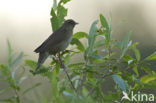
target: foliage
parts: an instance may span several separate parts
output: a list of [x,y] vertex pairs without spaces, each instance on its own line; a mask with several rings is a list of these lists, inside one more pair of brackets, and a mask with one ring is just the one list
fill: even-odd
[[20,63],[24,55],[23,52],[19,53],[19,54],[16,58],[15,55],[16,55],[11,48],[10,42],[8,40],[7,44],[8,42],[8,63],[6,64],[0,64],[0,72],[1,76],[0,81],[4,83],[6,82],[9,85],[4,88],[0,90],[0,95],[2,95],[6,93],[8,93],[12,91],[13,91],[13,94],[9,97],[4,99],[0,98],[0,102],[5,103],[22,103],[20,102],[22,98],[23,98],[25,94],[29,92],[31,90],[40,85],[40,83],[37,83],[28,88],[24,90],[21,90],[21,84],[25,81],[23,80],[27,79],[27,76],[25,76],[25,68],[24,64],[22,64]]
[[[156,84],[155,79],[156,79],[155,72],[150,69],[146,61],[151,60],[156,60],[155,53],[151,55],[144,59],[141,58],[141,54],[137,48],[138,43],[134,43],[130,40],[131,32],[128,32],[124,40],[120,41],[114,40],[111,35],[112,29],[112,16],[109,23],[101,13],[99,16],[99,20],[94,21],[91,26],[89,33],[83,32],[78,32],[74,34],[72,40],[71,45],[76,45],[74,51],[70,52],[66,52],[62,57],[67,68],[68,72],[70,72],[70,77],[74,85],[77,90],[77,94],[71,88],[71,86],[68,80],[65,76],[65,74],[60,68],[58,62],[56,58],[54,58],[49,67],[43,67],[38,74],[48,78],[51,85],[52,91],[51,90],[52,99],[46,102],[44,103],[96,103],[94,102],[102,103],[106,102],[108,103],[117,102],[121,102],[121,97],[122,91],[127,92],[129,95],[131,91],[140,91],[144,89],[147,89],[151,87],[155,88],[153,84]],[[51,11],[51,17],[52,30],[54,31],[63,23],[64,19],[67,15],[67,10],[63,5],[71,0],[61,0],[57,5],[56,1]],[[109,91],[108,90],[109,94],[104,92],[102,87],[105,82],[109,81],[107,77],[111,77],[116,85],[113,88],[117,91],[113,92]],[[71,63],[72,56],[80,53],[84,55],[84,60],[80,62]],[[89,41],[87,47],[84,46],[80,39],[85,39]],[[27,65],[31,67],[35,65],[30,65],[35,61],[27,60]],[[135,57],[127,53],[129,51],[133,51],[135,56]],[[145,71],[145,74],[141,75],[139,71]],[[100,27],[97,27],[97,23],[101,25]],[[121,52],[116,52],[118,48]],[[43,72],[42,70],[47,70]]]
[[[128,32],[128,33],[122,41],[118,41],[112,38],[112,16],[109,21],[101,14],[99,16],[99,20],[95,20],[91,25],[89,33],[83,32],[78,32],[74,34],[72,39],[71,44],[74,49],[74,51],[69,50],[62,53],[63,62],[67,68],[67,70],[77,92],[74,91],[63,70],[61,69],[57,58],[51,56],[52,62],[47,66],[42,66],[36,74],[45,77],[49,80],[49,84],[51,88],[51,98],[45,97],[45,99],[39,103],[120,103],[121,101],[123,91],[130,95],[131,91],[135,92],[139,91],[152,89],[152,90],[156,89],[156,73],[150,68],[150,64],[148,61],[156,61],[156,51],[152,54],[145,58],[141,58],[140,52],[137,48],[138,43],[133,43],[130,39],[132,32]],[[54,4],[51,10],[51,23],[53,32],[57,30],[61,26],[64,21],[67,14],[67,8],[64,7],[64,3],[65,4],[71,0],[60,0],[58,3],[54,0]],[[23,54],[21,54],[17,57],[16,61],[12,61],[12,57],[10,45],[8,45],[9,49],[9,56],[7,65],[1,65],[0,69],[3,75],[8,77],[7,81],[10,85],[10,88],[20,93],[19,85],[15,81],[23,80],[23,76],[20,77],[20,79],[16,80],[11,76],[15,74],[10,68],[14,65],[18,63]],[[30,72],[33,73],[36,66],[36,61],[30,60],[25,60],[25,64],[31,68]],[[112,86],[112,91],[105,92],[106,89],[103,86],[107,84],[110,80],[110,79],[114,81],[114,86]],[[77,56],[78,55],[83,55],[83,60],[75,62],[71,61],[73,56]],[[17,101],[14,103],[19,103],[19,99],[22,96],[15,94],[14,99],[10,98],[4,101]],[[30,89],[31,90],[40,84],[37,84],[27,89],[23,94],[27,93]],[[88,41],[86,46],[80,41],[83,39]],[[124,100],[121,102],[127,103],[131,103],[130,101]],[[5,89],[0,92],[2,92],[9,89]]]

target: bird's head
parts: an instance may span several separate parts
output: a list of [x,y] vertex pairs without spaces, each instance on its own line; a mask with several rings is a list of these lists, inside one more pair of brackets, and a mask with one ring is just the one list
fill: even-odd
[[65,27],[74,28],[74,26],[78,24],[78,23],[71,19],[69,19],[65,21],[64,24]]

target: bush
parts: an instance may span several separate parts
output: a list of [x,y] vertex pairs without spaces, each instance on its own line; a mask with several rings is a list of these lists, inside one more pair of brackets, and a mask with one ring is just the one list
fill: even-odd
[[[128,32],[123,41],[119,41],[115,40],[111,35],[113,31],[112,28],[112,16],[109,21],[101,14],[99,16],[99,20],[95,20],[91,25],[89,33],[83,32],[78,32],[74,34],[72,39],[71,44],[74,50],[73,52],[69,50],[62,53],[62,57],[63,63],[67,69],[70,78],[69,79],[64,76],[66,76],[64,72],[61,68],[63,67],[59,65],[59,61],[55,57],[51,56],[52,60],[49,66],[42,66],[40,70],[35,74],[48,78],[52,90],[51,93],[51,98],[45,97],[45,100],[40,103],[49,103],[121,103],[122,94],[126,93],[128,96],[132,95],[131,92],[137,93],[143,90],[147,91],[152,89],[152,90],[156,89],[156,73],[149,67],[150,63],[147,61],[156,60],[156,51],[152,54],[145,58],[141,58],[141,54],[137,48],[138,43],[134,43],[130,40],[131,32]],[[65,4],[71,0],[62,0],[57,4],[56,0],[54,0],[54,5],[51,11],[51,19],[52,30],[55,31],[61,26],[65,19],[64,19],[67,15],[67,8],[64,7]],[[7,78],[12,78],[11,75],[8,75],[8,70],[12,73],[9,68],[11,64],[10,63],[10,55],[9,53],[8,67],[2,64],[0,70],[4,76],[10,76]],[[103,87],[104,83],[109,82],[111,78],[115,84],[113,88],[112,86],[113,91],[108,91],[108,93],[105,92]],[[30,72],[34,74],[34,70],[36,66],[36,62],[31,60],[25,60],[25,64],[31,68]],[[75,63],[71,63],[71,58],[78,54],[83,55],[83,60]],[[13,82],[13,84],[9,86],[16,91],[20,90],[18,86]],[[11,98],[12,103],[19,103],[20,95],[16,94],[15,101],[13,102]],[[87,46],[84,46],[80,39],[84,39],[88,41]],[[131,103],[131,101],[124,99],[123,102],[126,103]],[[13,80],[7,79],[7,83],[12,83]],[[17,58],[21,58],[22,53]],[[75,90],[71,88],[73,84]],[[38,84],[34,85],[38,87]],[[71,86],[70,79],[72,83]],[[8,90],[5,89],[1,91]],[[133,52],[133,54],[130,53]]]

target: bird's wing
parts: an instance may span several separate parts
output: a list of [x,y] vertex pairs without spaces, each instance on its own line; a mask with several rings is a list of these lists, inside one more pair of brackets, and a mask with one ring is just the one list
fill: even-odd
[[56,47],[54,46],[56,45],[62,41],[63,41],[64,38],[60,37],[65,35],[63,35],[66,31],[65,30],[60,28],[60,29],[57,30],[44,41],[39,47],[34,50],[34,52],[36,52],[37,53],[46,51],[50,48]]

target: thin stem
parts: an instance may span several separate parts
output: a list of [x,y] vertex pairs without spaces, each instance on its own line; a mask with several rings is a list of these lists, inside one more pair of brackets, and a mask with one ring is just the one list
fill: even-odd
[[[116,74],[120,72],[121,72],[121,71],[116,71],[118,72],[109,73],[105,75],[100,78],[101,79],[108,77],[114,74]],[[87,97],[93,93],[95,89],[96,88],[94,88],[90,90],[87,96]],[[128,66],[126,69],[122,70],[122,71],[123,72],[128,70],[129,68]]]
[[[86,76],[83,72],[82,75],[82,79],[81,77],[78,87],[79,94],[82,89],[83,83],[85,81],[86,77]],[[85,63],[85,66],[88,65],[89,59],[87,56]]]
[[70,82],[72,86],[72,87],[76,93],[77,93],[77,92],[72,81],[71,80],[71,79],[67,71],[66,70],[66,66],[64,65],[60,55],[59,53],[58,57],[61,68],[63,68],[68,78],[68,79]]
[[17,103],[20,103],[20,100],[19,95],[17,89],[15,89],[16,98],[15,96]]

